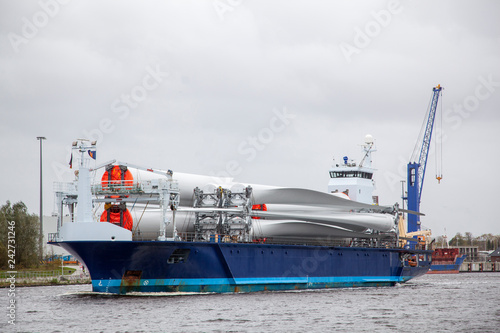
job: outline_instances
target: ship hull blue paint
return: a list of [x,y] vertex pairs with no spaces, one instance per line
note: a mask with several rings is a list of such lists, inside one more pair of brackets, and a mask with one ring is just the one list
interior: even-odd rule
[[449,264],[445,265],[432,265],[430,269],[430,271],[458,271],[460,267],[460,265],[452,264]]
[[[56,243],[75,256],[86,265],[92,278],[93,291],[123,294],[131,292],[243,292],[270,290],[317,289],[323,288],[377,286],[388,286],[404,282],[426,273],[430,267],[431,251],[377,248],[363,248],[291,245],[194,242],[123,241],[71,241]],[[405,254],[413,254],[423,259],[416,267],[406,266],[401,258]],[[178,257],[179,250],[182,255]]]

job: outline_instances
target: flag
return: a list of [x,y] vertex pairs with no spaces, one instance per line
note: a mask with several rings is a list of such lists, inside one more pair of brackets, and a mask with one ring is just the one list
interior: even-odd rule
[[71,157],[69,162],[70,170],[72,167],[72,162],[73,156],[71,152]]
[[95,160],[96,158],[96,151],[94,150],[95,151],[88,150],[88,153],[91,158]]

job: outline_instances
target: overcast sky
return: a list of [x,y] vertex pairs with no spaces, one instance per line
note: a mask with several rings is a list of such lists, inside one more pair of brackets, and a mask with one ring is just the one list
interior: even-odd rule
[[339,160],[345,155],[359,161],[364,136],[369,133],[375,138],[378,151],[373,154],[378,195],[382,204],[400,202],[402,180],[428,108],[433,86],[440,84],[445,88],[439,108],[442,113],[443,141],[443,180],[437,185],[434,153],[429,158],[421,206],[423,224],[433,230],[433,236],[471,231],[476,237],[484,233],[500,234],[498,214],[500,156],[496,140],[500,126],[500,3],[493,1],[264,1],[235,0],[179,1],[71,1],[63,0],[17,1],[0,0],[0,203],[24,201],[32,213],[39,214],[39,136],[43,136],[44,212],[48,215],[54,211],[53,182],[73,179],[68,165],[71,141],[83,137],[99,140],[98,163],[113,159],[180,172],[216,175],[233,175],[238,181],[326,191],[333,157]]

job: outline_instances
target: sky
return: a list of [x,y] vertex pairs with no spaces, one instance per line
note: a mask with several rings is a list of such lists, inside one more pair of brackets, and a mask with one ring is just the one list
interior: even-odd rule
[[[145,166],[197,174],[235,177],[237,181],[327,191],[328,169],[345,155],[359,161],[365,134],[373,135],[378,150],[373,154],[377,195],[381,204],[390,205],[401,201],[401,184],[429,106],[433,86],[443,86],[433,141],[442,141],[442,156],[432,143],[421,202],[422,224],[432,230],[434,237],[469,232],[476,236],[486,233],[500,234],[500,225],[495,208],[499,200],[497,169],[500,163],[496,139],[500,123],[500,3],[496,1],[256,1],[234,0],[183,1],[72,1],[66,0],[0,1],[0,203],[23,201],[31,213],[39,213],[40,142],[36,138],[43,135],[43,179],[44,215],[54,212],[53,183],[73,180],[69,163],[71,142],[78,138],[98,140],[97,164],[114,159]],[[436,182],[436,161],[442,161],[443,180]]]

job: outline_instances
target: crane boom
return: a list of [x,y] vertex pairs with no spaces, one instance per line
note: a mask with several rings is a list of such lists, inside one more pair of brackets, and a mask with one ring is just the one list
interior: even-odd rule
[[423,187],[425,174],[427,162],[430,146],[434,124],[434,120],[435,120],[439,95],[443,88],[439,85],[433,88],[433,95],[431,105],[427,122],[423,141],[420,153],[419,163],[420,167],[419,172],[419,195],[418,200],[420,203]]
[[[439,85],[433,88],[433,92],[431,104],[428,115],[419,156],[417,162],[409,162],[407,170],[407,180],[408,192],[407,197],[408,209],[416,212],[420,212],[420,205],[422,192],[424,181],[427,162],[430,146],[439,97],[440,94],[443,88]],[[418,215],[408,214],[408,232],[420,231],[420,223]],[[412,156],[411,160],[415,160],[416,156]]]

